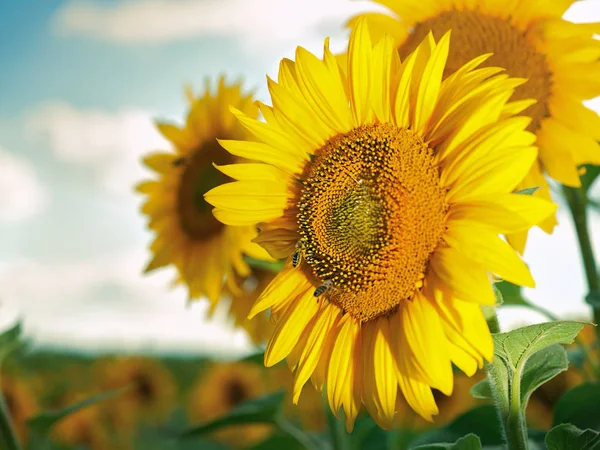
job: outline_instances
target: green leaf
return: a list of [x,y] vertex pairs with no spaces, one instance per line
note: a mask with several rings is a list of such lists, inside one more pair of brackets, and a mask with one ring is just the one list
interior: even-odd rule
[[566,392],[558,401],[555,408],[553,424],[556,426],[563,423],[570,423],[582,429],[590,428],[595,430],[600,431],[600,383],[584,383]]
[[262,350],[251,354],[242,359],[241,361],[259,365],[259,366],[264,367],[264,350]]
[[554,344],[571,344],[583,326],[584,322],[566,321],[557,321],[528,326],[511,331],[507,333],[501,333],[493,335],[494,341],[494,351],[495,355],[503,360],[511,370],[521,369],[532,354]]
[[77,412],[80,410],[88,407],[120,396],[132,390],[133,386],[130,386],[116,390],[110,391],[95,395],[59,410],[53,411],[46,411],[28,420],[28,426],[36,432],[43,434],[47,432],[52,426],[62,419],[69,415]]
[[526,363],[521,380],[521,400],[523,408],[525,409],[532,393],[543,384],[553,378],[560,373],[567,370],[569,365],[566,351],[560,344],[554,344],[533,354]]
[[269,271],[275,273],[279,273],[284,266],[286,260],[270,261],[265,261],[247,256],[244,256],[244,261],[249,265],[254,268]]
[[476,384],[471,388],[470,393],[472,397],[479,399],[493,399],[491,390],[488,379],[486,378]]
[[517,191],[513,192],[516,194],[525,195],[533,195],[536,191],[540,189],[540,186],[535,186],[537,187],[533,187],[527,188]]
[[596,431],[588,429],[582,430],[571,424],[567,423],[556,426],[548,432],[545,440],[546,446],[548,450],[600,450],[600,434]]
[[296,440],[290,436],[278,433],[271,436],[266,440],[251,447],[247,450],[279,450],[283,449],[288,450],[305,450],[303,446]]
[[503,299],[503,305],[520,306],[524,306],[529,307],[530,305],[522,295],[521,288],[522,287],[506,281],[502,281],[500,282],[494,283],[494,287],[500,292]]
[[225,426],[256,423],[275,423],[282,410],[282,406],[285,394],[283,390],[274,393],[268,394],[259,398],[245,402],[232,410],[226,415],[213,421],[191,428],[179,434],[178,439],[183,440],[195,438],[217,430]]
[[490,404],[486,404],[477,407],[463,414],[457,418],[451,423],[442,428],[432,430],[424,433],[417,437],[413,442],[415,446],[428,444],[454,442],[463,437],[469,434],[474,434],[478,436],[481,441],[482,445],[487,446],[503,445],[504,442],[498,417],[495,407]]
[[481,441],[477,435],[473,434],[469,434],[450,444],[445,443],[431,444],[414,447],[414,450],[478,450],[482,449]]
[[590,165],[584,165],[585,170],[585,174],[581,176],[581,180],[582,186],[585,192],[588,192],[591,187],[596,179],[600,174],[600,166]]
[[22,327],[21,322],[18,322],[0,334],[0,350],[6,346],[10,345],[14,342],[19,340],[21,336],[22,332]]

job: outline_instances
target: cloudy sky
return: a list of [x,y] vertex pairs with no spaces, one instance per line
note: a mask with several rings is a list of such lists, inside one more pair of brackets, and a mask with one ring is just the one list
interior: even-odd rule
[[[265,101],[265,73],[274,74],[280,57],[291,57],[297,44],[319,53],[324,36],[331,35],[333,50],[342,50],[344,41],[343,21],[357,11],[378,9],[370,3],[342,0],[65,0],[46,0],[31,8],[16,2],[0,2],[0,252],[0,323],[8,323],[17,315],[24,317],[27,332],[40,342],[86,348],[139,348],[240,353],[249,350],[246,337],[229,326],[222,314],[215,321],[206,322],[202,303],[187,307],[184,289],[168,290],[166,285],[173,275],[167,270],[152,276],[141,276],[150,237],[138,212],[139,201],[130,187],[146,173],[139,164],[140,154],[167,145],[152,127],[155,117],[181,122],[186,107],[182,87],[186,82],[200,89],[205,78],[225,73],[233,79],[240,78]],[[564,316],[585,315],[584,284],[571,224],[562,210],[561,223],[553,237],[534,232],[526,257],[538,282],[538,288],[527,293],[531,299]],[[600,0],[585,0],[568,12],[572,20],[600,22]],[[594,217],[597,247],[600,252],[600,217]],[[502,314],[507,321],[521,313],[509,312]]]

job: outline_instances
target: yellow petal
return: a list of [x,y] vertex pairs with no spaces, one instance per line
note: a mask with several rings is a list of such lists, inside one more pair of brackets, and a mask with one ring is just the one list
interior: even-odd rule
[[354,125],[359,126],[369,122],[371,117],[372,111],[370,98],[372,45],[368,30],[367,23],[363,20],[358,20],[356,25],[351,34],[348,47],[348,80],[351,90],[350,102]]
[[259,297],[249,312],[248,319],[252,319],[257,314],[273,306],[277,303],[281,303],[290,297],[294,297],[295,293],[299,292],[302,287],[308,284],[306,277],[300,270],[295,269],[288,265],[272,280]]

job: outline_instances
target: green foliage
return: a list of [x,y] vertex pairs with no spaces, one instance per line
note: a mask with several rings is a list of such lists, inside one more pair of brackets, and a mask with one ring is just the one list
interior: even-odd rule
[[600,434],[596,431],[588,429],[583,431],[571,424],[561,424],[549,431],[545,440],[546,446],[548,450],[600,450]]
[[268,271],[275,273],[279,273],[283,269],[285,262],[284,260],[273,261],[271,262],[249,257],[244,255],[244,260],[253,268],[260,269]]
[[596,179],[600,174],[600,166],[590,165],[584,165],[585,170],[585,174],[581,176],[581,183],[583,188],[585,192],[588,192],[591,187]]
[[600,383],[585,383],[570,390],[561,397],[556,406],[553,422],[555,426],[565,423],[570,423],[582,429],[590,428],[595,430],[600,431]]
[[45,411],[28,421],[30,429],[39,434],[45,434],[58,422],[64,418],[83,409],[120,396],[130,391],[133,388],[129,386],[124,388],[95,395],[56,411]]
[[524,306],[529,307],[530,305],[525,299],[522,295],[521,290],[521,286],[516,285],[512,283],[505,281],[501,281],[493,285],[495,289],[499,291],[502,297],[503,301],[503,305],[518,306]]
[[479,450],[482,448],[481,441],[477,435],[473,434],[469,434],[459,439],[455,442],[450,444],[445,443],[431,444],[414,447],[414,450]]
[[227,426],[233,425],[257,423],[268,423],[275,424],[282,412],[282,407],[285,394],[282,390],[246,402],[233,409],[226,415],[213,421],[191,428],[179,434],[178,439],[183,440],[187,440],[202,436]]
[[493,399],[491,390],[489,382],[487,378],[486,378],[473,386],[470,391],[471,396],[478,399]]
[[564,348],[559,344],[554,344],[539,351],[532,355],[526,363],[521,380],[521,402],[524,410],[532,393],[543,384],[550,380],[562,372],[568,369],[568,364],[567,354]]
[[281,449],[290,450],[305,450],[303,446],[296,440],[288,435],[282,434],[275,434],[264,441],[253,446],[247,450],[283,450]]
[[498,422],[498,417],[494,406],[489,404],[477,407],[465,413],[443,428],[432,430],[421,435],[413,441],[413,445],[418,446],[423,446],[426,444],[432,444],[454,442],[467,435],[474,434],[478,436],[483,446],[489,446],[502,445],[503,439]]

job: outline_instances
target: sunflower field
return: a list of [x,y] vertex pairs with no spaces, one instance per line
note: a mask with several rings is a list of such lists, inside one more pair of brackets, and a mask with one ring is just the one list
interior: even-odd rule
[[[151,126],[162,146],[146,145],[139,111],[122,113],[124,126],[114,127],[98,109],[79,119],[74,106],[48,104],[26,120],[25,130],[42,135],[55,150],[51,156],[0,154],[0,178],[6,178],[6,228],[2,228],[8,256],[0,259],[0,285],[9,297],[22,295],[34,304],[14,318],[0,310],[0,450],[159,450],[163,449],[340,450],[492,450],[600,450],[600,240],[600,108],[600,1],[590,0],[373,0],[354,10],[340,0],[290,11],[295,2],[179,0],[57,1],[47,12],[50,33],[37,44],[51,53],[51,39],[72,39],[63,49],[96,65],[100,82],[58,84],[100,106],[112,95],[101,83],[106,76],[142,98],[155,94],[144,77],[165,69],[157,56],[184,61],[174,44],[161,54],[159,40],[202,34],[204,85],[184,84],[179,120],[156,118]],[[234,44],[251,53],[303,32],[305,20],[315,26],[310,50],[295,43],[292,53],[277,55],[277,66],[247,69],[269,74],[256,89],[231,68],[251,63],[225,57]],[[47,207],[66,222],[37,218],[45,234],[38,240],[22,219],[33,214],[23,203],[34,187],[19,190],[13,182],[28,173],[27,158],[32,158],[53,188]],[[145,263],[104,259],[89,268],[70,256],[126,246],[143,235]],[[98,181],[107,192],[123,176],[128,186],[111,199],[135,195],[135,201],[107,209],[91,186]],[[182,294],[175,323],[167,327],[168,313],[148,311],[174,290]],[[52,247],[58,252],[45,264],[41,255],[32,257],[38,279],[10,267]],[[178,341],[166,350],[158,344],[182,333],[187,324],[195,332],[192,350]],[[0,141],[18,129],[16,118],[5,119],[0,104]],[[139,221],[137,233],[129,233],[118,217],[123,206]],[[6,6],[6,25],[16,33],[12,17],[35,18]],[[597,21],[569,19],[581,3]],[[123,52],[116,65],[104,48],[119,42]],[[139,274],[138,289],[120,290],[130,273]],[[92,122],[101,124],[82,141],[75,137]],[[131,81],[124,69],[134,60],[141,63],[130,70],[142,75]],[[40,334],[46,324],[62,344]],[[169,276],[163,283],[144,286],[160,274]],[[55,58],[74,68],[70,53]],[[51,289],[69,301],[52,303]],[[40,89],[41,80],[23,98],[24,103]],[[110,321],[131,307],[124,322]],[[556,269],[545,277],[540,261]],[[320,27],[340,33],[335,42]],[[45,312],[45,322],[27,322]],[[116,167],[119,157],[135,163]],[[62,68],[56,81],[70,77]]]

